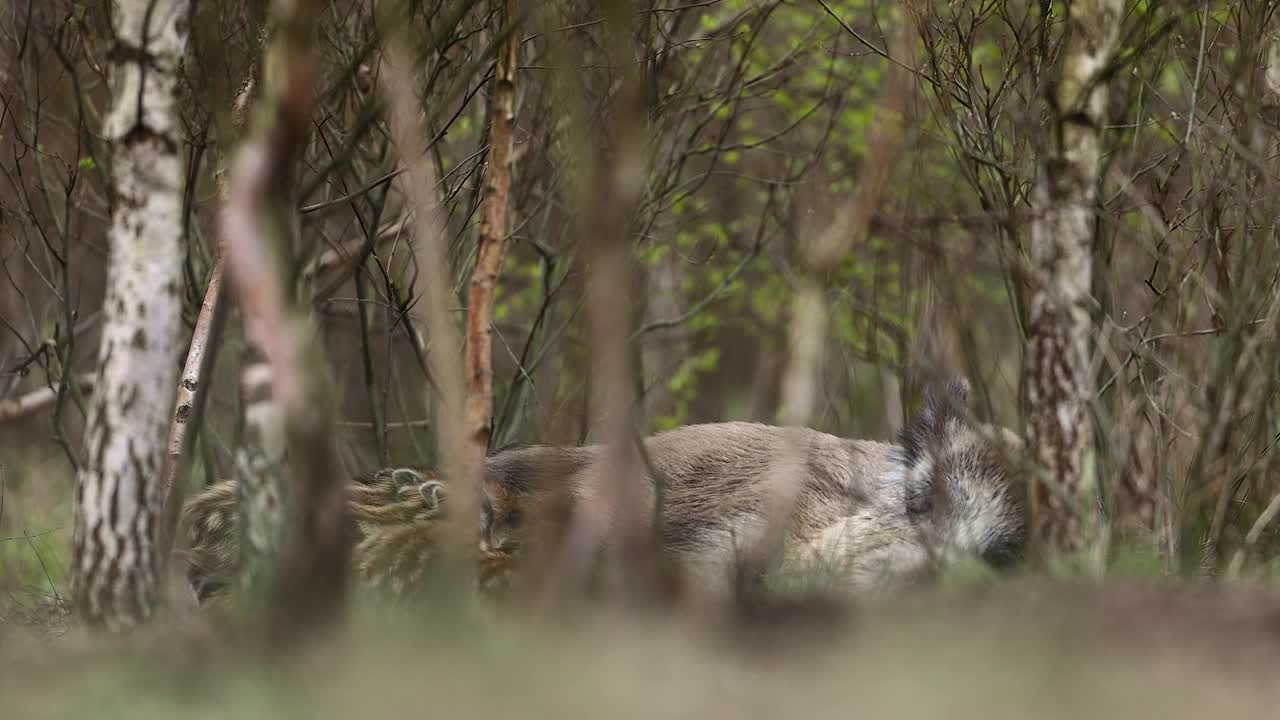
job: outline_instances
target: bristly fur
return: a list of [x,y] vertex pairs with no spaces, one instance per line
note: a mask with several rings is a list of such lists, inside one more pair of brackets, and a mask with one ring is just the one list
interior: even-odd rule
[[976,555],[997,567],[1006,567],[1022,557],[1027,531],[1026,482],[1012,460],[1022,450],[1019,436],[1004,428],[976,423],[969,416],[969,384],[962,379],[949,382],[943,390],[931,389],[920,412],[900,435],[907,461],[905,504],[912,521],[926,534],[933,550],[948,559],[957,555]]
[[[426,580],[425,573],[435,555],[445,499],[443,483],[422,468],[402,467],[379,469],[361,476],[348,486],[351,510],[360,536],[352,554],[359,584],[393,598],[403,598],[421,589]],[[201,605],[225,603],[238,561],[237,482],[229,480],[214,484],[190,500],[184,508],[182,524],[190,546],[187,576]],[[481,589],[501,588],[510,558],[497,554],[482,555]]]
[[[844,439],[811,430],[732,422],[686,426],[652,436],[644,441],[654,472],[665,481],[662,532],[664,544],[683,572],[681,586],[718,595],[732,591],[742,549],[761,533],[770,480],[780,471],[796,473],[799,489],[780,567],[789,570],[821,570],[854,590],[870,590],[928,574],[959,555],[975,555],[1001,567],[1019,559],[1026,539],[1025,481],[1008,460],[1021,444],[1011,431],[975,424],[968,418],[968,382],[958,380],[928,391],[922,408],[898,436],[900,444]],[[501,587],[521,544],[557,536],[547,523],[566,522],[565,508],[580,507],[597,485],[593,476],[600,447],[526,447],[503,450],[486,459],[481,524],[482,583]],[[400,596],[422,581],[432,557],[444,504],[444,485],[420,469],[399,468],[371,472],[352,485],[352,507],[362,535],[355,552],[360,580]],[[193,551],[192,582],[202,599],[225,588],[235,557],[235,483],[217,484],[190,502],[186,514]],[[652,512],[649,505],[632,511]]]
[[898,434],[898,441],[905,451],[905,463],[909,466],[914,466],[919,463],[937,438],[937,434],[948,419],[960,417],[969,408],[970,383],[964,378],[955,378],[947,381],[942,388],[932,385],[926,388],[921,410]]
[[[900,445],[839,438],[819,432],[737,422],[684,426],[644,440],[654,471],[666,481],[662,525],[664,544],[684,563],[691,585],[722,593],[745,544],[753,541],[764,526],[765,499],[771,476],[784,468],[798,447],[801,460],[795,479],[801,484],[782,560],[784,565],[835,568],[854,588],[867,589],[930,573],[939,561],[973,553],[1001,566],[1020,555],[1025,537],[1024,487],[1004,456],[1018,444],[1012,433],[972,424],[968,417],[969,382],[960,378],[928,390],[923,407],[899,435]],[[488,549],[508,549],[519,544],[521,520],[535,511],[548,495],[561,488],[580,501],[597,487],[594,462],[600,447],[560,448],[534,446],[492,455],[486,463],[483,542]]]

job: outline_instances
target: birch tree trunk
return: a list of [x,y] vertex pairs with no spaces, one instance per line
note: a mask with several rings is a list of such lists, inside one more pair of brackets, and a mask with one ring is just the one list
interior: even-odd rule
[[110,253],[97,378],[87,418],[86,458],[77,482],[73,561],[73,586],[76,607],[87,624],[124,629],[148,618],[155,612],[158,597],[156,537],[161,468],[164,458],[166,429],[178,379],[176,359],[181,349],[181,292],[184,251],[181,211],[185,172],[175,98],[179,70],[186,48],[189,3],[184,0],[116,0],[111,6],[114,41],[109,72],[112,98],[103,133],[111,148],[111,206]]
[[1031,488],[1032,542],[1043,551],[1075,551],[1084,547],[1086,516],[1092,524],[1096,504],[1088,497],[1094,486],[1092,455],[1092,424],[1087,405],[1093,393],[1088,364],[1092,327],[1088,307],[1092,278],[1092,256],[1102,128],[1107,97],[1104,73],[1116,49],[1124,0],[1079,0],[1066,4],[1066,35],[1058,81],[1050,97],[1053,115],[1033,200],[1035,208],[1031,242],[1032,288],[1028,311],[1027,363],[1024,370],[1030,451],[1046,475]]
[[[515,80],[520,38],[516,25],[517,3],[513,0],[499,0],[502,10],[495,14],[497,34],[506,33],[500,44],[491,98],[488,161],[484,178],[481,221],[477,241],[477,260],[471,277],[468,302],[466,368],[467,398],[465,416],[469,445],[469,467],[480,468],[489,445],[492,431],[493,378],[491,352],[491,327],[495,290],[508,245],[508,215],[512,168]],[[469,479],[479,482],[479,477]]]

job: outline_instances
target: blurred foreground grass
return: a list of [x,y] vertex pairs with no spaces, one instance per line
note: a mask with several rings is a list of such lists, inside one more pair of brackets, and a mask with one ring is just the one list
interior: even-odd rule
[[9,718],[349,718],[382,717],[508,718],[755,718],[863,717],[916,718],[1274,717],[1280,688],[1280,606],[1273,592],[1254,587],[1178,583],[1090,586],[1027,579],[964,589],[922,591],[831,615],[795,609],[744,623],[720,618],[574,613],[573,623],[505,613],[465,618],[363,606],[340,635],[285,657],[264,658],[234,648],[221,631],[195,623],[149,630],[126,644],[69,633],[56,641],[22,640],[14,627],[0,628],[0,709]]
[[[1280,596],[1266,586],[1164,578],[1168,565],[1147,550],[1114,551],[1105,584],[1037,578],[1002,580],[981,566],[957,566],[935,587],[838,609],[818,604],[743,618],[683,614],[642,617],[572,612],[573,623],[504,611],[465,618],[423,607],[390,610],[362,597],[343,633],[286,656],[261,657],[230,640],[228,631],[201,620],[149,628],[128,641],[95,639],[70,630],[50,587],[65,593],[65,558],[70,545],[70,474],[54,456],[6,473],[0,537],[18,537],[0,544],[0,718],[300,718],[432,717],[505,720],[543,718],[1029,718],[1159,718],[1277,717],[1280,698]],[[789,601],[823,583],[807,578],[772,588]],[[1248,576],[1265,583],[1276,578],[1275,562],[1254,563]]]

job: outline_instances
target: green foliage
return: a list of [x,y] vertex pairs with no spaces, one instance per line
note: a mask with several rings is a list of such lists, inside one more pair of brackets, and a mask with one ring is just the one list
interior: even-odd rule
[[1082,551],[1070,554],[1060,553],[1054,554],[1044,560],[1043,573],[1053,579],[1068,581],[1092,578],[1096,576],[1095,568],[1097,564],[1089,551]]
[[1135,543],[1122,543],[1113,549],[1108,566],[1108,575],[1112,577],[1148,579],[1168,577],[1168,560],[1148,544]]
[[[770,273],[761,278],[754,290],[750,294],[750,306],[754,314],[761,322],[764,327],[774,328],[784,316],[791,297],[790,286],[785,277],[774,273]],[[758,264],[767,268],[769,261],[761,260]]]
[[658,417],[655,421],[658,430],[670,429],[685,424],[687,420],[689,405],[696,395],[697,385],[700,376],[709,374],[714,372],[720,360],[720,350],[713,347],[685,359],[667,382],[667,386],[674,403],[674,410],[669,414]]
[[[4,505],[4,511],[0,518],[0,596],[8,595],[21,605],[67,591],[65,577],[70,565],[70,554],[74,509],[72,493],[62,491],[73,481],[55,482],[62,473],[42,475],[36,473],[34,467],[24,464],[11,464],[0,468]],[[15,459],[25,456],[23,452],[10,452],[8,457]]]
[[1000,574],[989,565],[977,558],[965,557],[945,565],[939,580],[942,587],[950,589],[963,589],[973,587],[991,586],[1000,580]]

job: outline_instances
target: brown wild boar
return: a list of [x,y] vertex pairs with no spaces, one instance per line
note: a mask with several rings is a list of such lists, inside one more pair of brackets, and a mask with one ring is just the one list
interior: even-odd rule
[[[397,598],[420,586],[435,550],[443,514],[442,482],[420,468],[401,467],[380,469],[360,477],[348,485],[349,505],[356,522],[359,539],[353,551],[355,572],[361,585]],[[238,482],[226,479],[209,487],[185,503],[181,524],[188,550],[181,553],[187,567],[187,578],[201,605],[215,598],[226,598],[234,579],[239,557]],[[485,586],[500,583],[505,559],[493,554],[481,555],[481,581]]]

